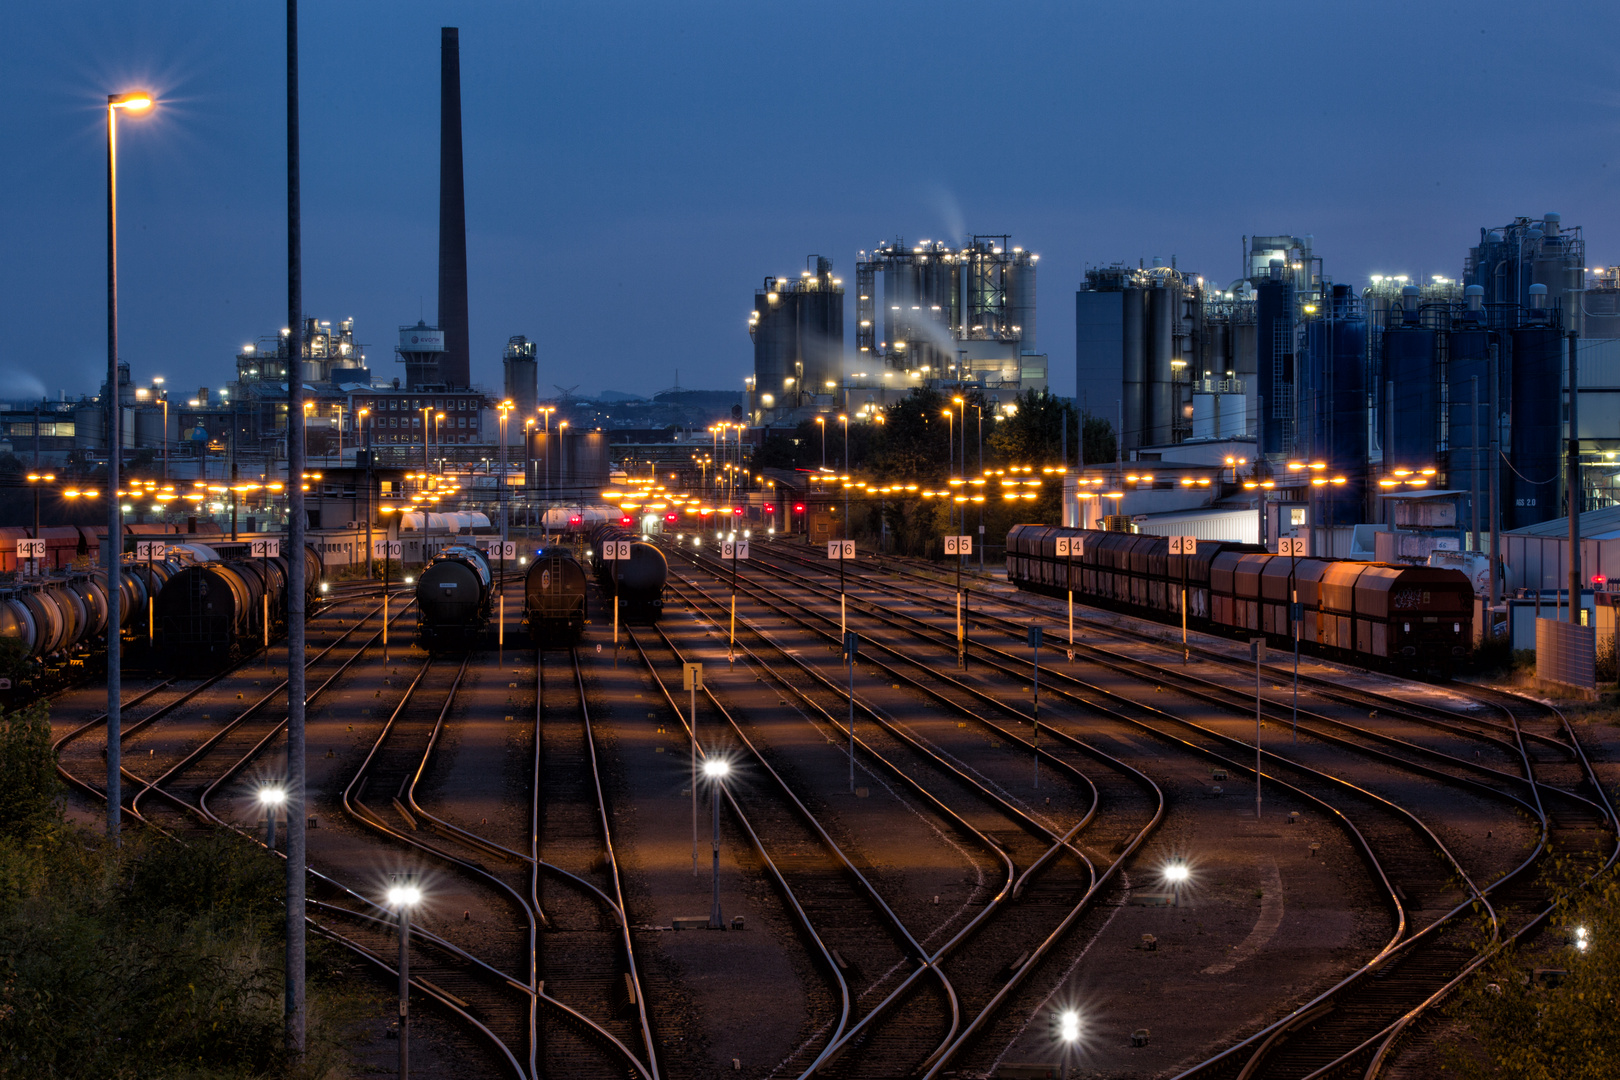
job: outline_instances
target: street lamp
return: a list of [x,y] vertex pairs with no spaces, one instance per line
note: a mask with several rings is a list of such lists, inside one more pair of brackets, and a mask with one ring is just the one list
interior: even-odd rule
[[408,1043],[409,1023],[408,1004],[410,912],[422,900],[422,893],[413,876],[397,876],[387,893],[387,903],[398,911],[399,925],[399,1080],[408,1080]]
[[425,406],[418,410],[423,414],[423,439],[424,453],[423,462],[424,470],[432,469],[430,457],[429,440],[431,432],[431,426],[430,422],[432,410],[431,406]]
[[[169,479],[169,445],[167,419],[168,413],[167,391],[159,389],[158,393],[163,412],[162,445],[163,454],[162,477],[165,482]],[[152,381],[155,388],[160,388],[166,380],[160,376],[154,376]]]
[[825,417],[818,415],[815,419],[816,424],[820,427],[821,433],[821,443],[822,457],[821,464],[824,471],[826,466],[826,439]]
[[[155,103],[151,93],[139,91],[107,96],[108,143],[107,324],[108,339],[107,430],[108,466],[107,491],[116,492],[119,486],[121,408],[118,377],[117,268],[117,191],[116,184],[117,118],[120,108],[137,115],[151,109]],[[107,634],[107,764],[108,834],[116,845],[120,834],[121,796],[120,784],[121,676],[121,636],[115,632]],[[107,567],[108,579],[108,626],[115,629],[121,625],[120,599],[122,530],[120,499],[108,499]]]
[[276,848],[276,819],[278,811],[286,804],[287,796],[285,789],[278,786],[268,786],[259,790],[258,797],[266,812],[266,843],[269,850],[273,852]]
[[499,486],[497,490],[497,500],[499,509],[501,536],[503,543],[508,537],[508,524],[506,510],[507,479],[506,474],[507,422],[511,413],[515,408],[515,403],[508,399],[499,404],[499,451],[500,469]]
[[40,484],[54,482],[56,478],[54,474],[29,473],[27,477],[28,484],[33,485],[34,495],[34,519],[33,538],[38,539],[41,526],[40,501]]
[[704,774],[711,784],[711,798],[713,810],[713,897],[709,925],[709,929],[724,929],[721,909],[718,877],[719,871],[719,798],[721,789],[729,772],[729,763],[722,758],[710,757],[704,763]]

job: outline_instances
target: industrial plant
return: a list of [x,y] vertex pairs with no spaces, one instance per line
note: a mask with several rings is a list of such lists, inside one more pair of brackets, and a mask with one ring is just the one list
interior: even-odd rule
[[958,245],[928,239],[909,245],[900,237],[857,253],[854,352],[845,352],[843,279],[832,274],[832,260],[816,254],[798,279],[768,276],[757,290],[748,328],[754,345],[754,373],[748,381],[751,419],[759,427],[791,426],[818,412],[849,410],[868,413],[899,400],[916,387],[974,388],[1010,399],[1025,390],[1041,390],[1047,386],[1047,357],[1036,351],[1036,265],[1040,256],[1012,244],[1008,235],[972,235]]

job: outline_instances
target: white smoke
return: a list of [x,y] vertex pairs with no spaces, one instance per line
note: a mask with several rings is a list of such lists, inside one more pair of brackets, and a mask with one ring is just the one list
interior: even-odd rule
[[0,400],[19,402],[41,400],[46,394],[46,387],[40,379],[16,366],[8,364],[0,366]]
[[932,203],[944,232],[941,238],[954,247],[965,243],[968,237],[965,215],[958,200],[953,193],[942,184],[935,183],[926,193],[926,200]]

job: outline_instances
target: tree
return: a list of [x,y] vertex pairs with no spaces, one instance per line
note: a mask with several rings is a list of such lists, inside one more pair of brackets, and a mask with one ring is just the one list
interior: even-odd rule
[[871,468],[888,478],[936,484],[947,477],[951,457],[949,425],[943,415],[947,398],[935,389],[914,388],[906,398],[887,407],[881,435],[873,439],[869,463]]
[[[997,465],[1018,465],[1049,466],[1067,464],[1064,447],[1067,442],[1068,461],[1073,459],[1074,439],[1077,435],[1076,413],[1072,404],[1045,391],[1029,390],[1018,396],[1012,411],[998,419],[988,440]],[[1070,438],[1065,440],[1065,427]]]
[[1113,463],[1116,459],[1116,436],[1111,421],[1085,412],[1081,414],[1083,431],[1083,450],[1082,465]]

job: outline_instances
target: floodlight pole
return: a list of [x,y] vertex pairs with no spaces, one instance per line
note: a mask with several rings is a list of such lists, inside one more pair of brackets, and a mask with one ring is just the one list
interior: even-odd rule
[[712,903],[709,923],[710,929],[723,929],[724,925],[720,901],[719,878],[719,852],[720,848],[719,827],[719,814],[720,794],[723,781],[722,776],[717,773],[713,778],[712,797],[712,816],[713,822],[712,845],[712,864],[713,868],[712,883]]
[[301,220],[297,0],[287,0],[287,57],[288,323],[288,452],[289,517],[287,562],[288,584],[287,611],[288,635],[287,680],[288,713],[286,726],[288,821],[286,844],[285,981],[286,1048],[295,1059],[302,1059],[306,1045],[306,903],[305,674],[306,526],[302,480],[305,463],[302,385],[302,335]]

